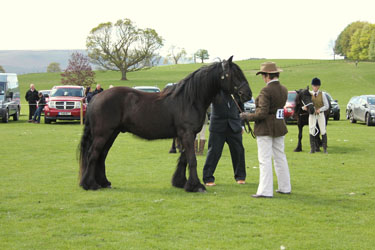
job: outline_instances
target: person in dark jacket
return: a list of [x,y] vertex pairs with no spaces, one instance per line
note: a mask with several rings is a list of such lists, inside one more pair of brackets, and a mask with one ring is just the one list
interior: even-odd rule
[[91,91],[91,87],[89,86],[87,87],[86,88],[85,93],[86,103],[88,104],[93,96],[93,92],[89,92]]
[[243,128],[238,109],[235,103],[229,94],[227,94],[221,91],[214,99],[212,103],[212,111],[210,119],[210,124],[209,131],[210,131],[207,156],[203,171],[203,180],[206,186],[215,186],[215,180],[214,173],[222,152],[225,141],[228,144],[231,155],[234,174],[234,177],[238,184],[245,184],[246,174],[244,149],[242,141],[242,136]]
[[36,108],[37,100],[39,99],[38,95],[38,91],[35,88],[34,84],[30,84],[30,88],[26,93],[25,98],[26,100],[29,104],[29,122],[32,122],[32,119],[36,110]]
[[33,120],[34,123],[40,123],[40,120],[41,114],[46,104],[46,102],[45,97],[44,97],[42,92],[39,92],[39,96],[38,107],[34,115]]
[[102,92],[104,90],[102,89],[100,84],[98,84],[97,83],[96,88],[92,93],[92,96],[96,96],[95,95]]

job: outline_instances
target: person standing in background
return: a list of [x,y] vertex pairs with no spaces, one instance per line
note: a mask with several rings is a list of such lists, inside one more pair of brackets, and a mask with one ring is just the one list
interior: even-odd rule
[[27,122],[31,122],[33,121],[33,117],[35,113],[36,109],[37,102],[39,98],[38,96],[38,92],[35,88],[34,84],[30,84],[30,88],[26,93],[25,98],[26,100],[29,104],[29,121]]

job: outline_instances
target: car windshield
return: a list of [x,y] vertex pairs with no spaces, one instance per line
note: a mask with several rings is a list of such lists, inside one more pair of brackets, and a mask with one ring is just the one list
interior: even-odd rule
[[4,82],[0,82],[0,95],[4,95],[5,91],[5,83]]
[[293,93],[288,93],[288,102],[294,102],[296,98],[297,93],[295,92],[291,92]]
[[375,97],[369,97],[367,98],[369,105],[375,105]]
[[333,100],[331,96],[327,93],[326,92],[326,97],[327,97],[329,102],[332,102]]
[[64,96],[70,96],[79,97],[83,97],[83,90],[80,88],[56,88],[51,91],[51,97]]

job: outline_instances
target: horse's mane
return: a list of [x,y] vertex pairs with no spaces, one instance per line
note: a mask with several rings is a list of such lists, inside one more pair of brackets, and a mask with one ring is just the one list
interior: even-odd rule
[[161,93],[161,97],[172,96],[172,97],[181,96],[190,104],[192,104],[194,100],[202,100],[204,94],[209,87],[209,83],[215,84],[219,78],[218,75],[222,72],[221,63],[216,62],[212,64],[202,67],[198,69],[177,83],[164,89]]
[[309,91],[306,88],[304,89],[302,89],[296,90],[297,95],[296,93],[295,104],[296,104],[294,108],[294,114],[296,115],[302,113],[309,113],[301,108],[304,105],[301,103],[301,99],[300,96],[302,92],[307,91]]

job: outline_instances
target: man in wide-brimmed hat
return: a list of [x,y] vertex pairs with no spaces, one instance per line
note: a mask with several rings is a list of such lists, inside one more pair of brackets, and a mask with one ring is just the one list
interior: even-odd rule
[[258,148],[258,155],[260,174],[258,190],[252,197],[257,198],[273,198],[273,183],[272,156],[274,159],[274,164],[278,182],[278,189],[275,191],[282,194],[290,194],[291,190],[290,177],[288,164],[284,150],[284,138],[288,131],[284,119],[284,106],[286,102],[288,94],[288,90],[285,86],[281,85],[278,78],[282,70],[278,68],[274,62],[261,63],[261,68],[255,75],[261,74],[266,85],[261,91],[255,102],[256,106],[256,113],[241,113],[241,118],[250,121],[255,121],[254,134],[256,135]]

